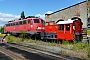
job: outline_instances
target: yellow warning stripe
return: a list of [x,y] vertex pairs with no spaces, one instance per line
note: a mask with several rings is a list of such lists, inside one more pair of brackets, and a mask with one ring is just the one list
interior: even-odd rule
[[[1,34],[0,35],[1,36],[5,36],[6,34]],[[7,34],[8,35],[9,35],[11,34]]]

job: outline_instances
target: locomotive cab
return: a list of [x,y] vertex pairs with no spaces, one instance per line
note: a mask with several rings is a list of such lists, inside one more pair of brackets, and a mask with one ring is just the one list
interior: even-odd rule
[[73,20],[68,21],[70,20],[66,21],[60,21],[57,23],[58,25],[57,38],[59,40],[73,40],[73,29],[72,26],[73,28],[72,22],[73,24]]
[[66,21],[60,21],[57,23],[59,27],[58,28],[57,35],[57,39],[62,40],[69,40],[74,41],[72,40],[81,41],[82,39],[82,22],[81,21],[77,19],[73,19],[73,20],[70,19]]
[[43,31],[44,31],[44,20],[43,20],[39,18],[31,18],[33,19],[27,18],[28,22],[28,28],[29,26],[28,30],[30,33],[31,34],[37,34]]
[[45,26],[45,32],[42,32],[41,35],[41,39],[44,40],[52,40],[53,38],[53,40],[57,39],[57,34],[56,36],[57,28],[57,24],[54,23],[54,21],[50,21],[52,22],[47,22]]

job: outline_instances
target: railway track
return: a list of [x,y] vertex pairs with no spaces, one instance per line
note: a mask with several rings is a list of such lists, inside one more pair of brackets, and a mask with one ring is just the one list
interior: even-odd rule
[[18,45],[13,44],[15,45],[11,44],[7,44],[10,46],[15,47],[19,49],[23,50],[34,53],[45,55],[51,56],[62,60],[71,60],[57,55],[56,55],[45,52],[38,50],[26,47]]
[[17,60],[26,60],[24,57],[18,54],[6,49],[3,43],[3,46],[0,46],[0,51],[12,58],[12,59]]
[[[22,50],[27,51],[32,53],[41,55],[46,56],[50,56],[54,58],[56,58],[56,60],[59,60],[57,59],[62,60],[79,60],[77,59],[79,58],[71,57],[67,56],[67,58],[59,55],[57,55],[43,51],[35,49],[34,49],[24,46],[16,44],[9,44],[11,43],[7,44],[8,45]],[[80,60],[84,60],[85,59],[78,59]]]
[[12,58],[0,51],[0,59],[5,60],[14,60]]

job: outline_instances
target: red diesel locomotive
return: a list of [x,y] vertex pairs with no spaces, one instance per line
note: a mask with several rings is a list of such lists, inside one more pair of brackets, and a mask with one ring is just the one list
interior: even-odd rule
[[30,17],[20,20],[16,20],[10,21],[6,24],[4,26],[4,33],[8,33],[16,35],[14,34],[20,34],[22,32],[20,31],[25,31],[26,34],[28,34],[28,36],[38,34],[40,35],[40,32],[44,32],[44,20],[40,19],[42,18],[34,17],[30,16]]
[[49,21],[48,23],[45,27],[45,32],[41,32],[41,39],[45,40],[50,39],[64,40],[74,41],[72,40],[81,41],[82,39],[82,25],[83,25],[80,18],[75,17],[66,21],[62,20],[57,21],[57,23],[52,25],[50,25]]

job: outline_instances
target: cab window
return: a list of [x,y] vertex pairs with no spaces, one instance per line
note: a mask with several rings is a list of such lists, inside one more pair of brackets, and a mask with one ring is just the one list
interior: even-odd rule
[[39,19],[34,19],[34,23],[40,23]]
[[66,30],[69,31],[70,29],[70,24],[66,24]]
[[28,25],[30,22],[30,20],[28,20]]
[[60,24],[59,26],[59,30],[64,30],[64,24]]

